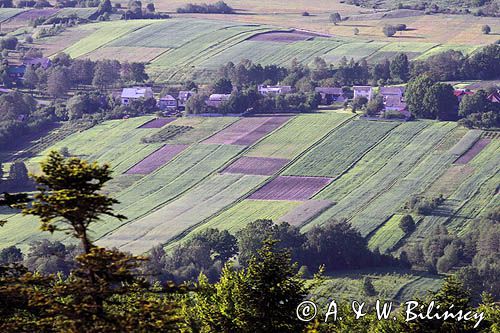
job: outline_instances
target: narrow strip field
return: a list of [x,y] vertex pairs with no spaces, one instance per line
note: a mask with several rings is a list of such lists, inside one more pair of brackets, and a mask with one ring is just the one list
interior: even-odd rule
[[250,196],[250,199],[267,200],[295,200],[297,201],[306,200],[310,198],[324,187],[330,183],[331,179],[322,177],[306,177],[284,176],[279,176],[259,189]]
[[278,222],[286,222],[292,225],[297,226],[301,226],[310,221],[329,208],[335,203],[327,200],[308,200],[295,208],[286,214],[282,216],[278,219]]
[[467,164],[486,147],[491,141],[491,139],[479,139],[467,152],[458,158],[455,162],[455,164]]
[[243,156],[234,162],[229,166],[223,170],[223,174],[224,173],[246,174],[251,175],[273,175],[289,162],[289,160],[285,159],[270,158],[250,157]]
[[253,144],[265,136],[281,126],[288,121],[291,117],[281,116],[274,117],[270,117],[265,123],[258,127],[254,130],[248,133],[234,142],[233,144],[240,145],[249,146]]
[[[355,179],[349,174],[353,173],[363,180],[359,183],[355,183],[355,187],[351,188],[351,182],[346,180],[343,184],[351,189],[344,192],[341,188],[331,189],[320,193],[317,198],[334,200],[336,204],[310,223],[303,229],[308,230],[314,225],[325,223],[333,219],[347,218],[364,235],[369,234],[396,212],[412,195],[419,193],[437,179],[454,158],[451,154],[436,149],[452,130],[456,128],[456,123],[435,123],[420,132],[417,126],[412,130],[418,134],[402,148],[393,149],[398,145],[393,146],[384,144],[385,140],[391,141],[397,138],[389,136],[384,140],[380,142],[380,150],[374,149],[359,161],[360,165],[367,165],[372,158],[388,154],[388,158],[382,168],[379,164],[375,169],[366,168],[367,175],[363,175],[363,168],[359,169],[355,166],[335,182],[342,182],[342,178]],[[340,193],[340,198],[335,194]]]
[[247,118],[243,118],[204,141],[203,143],[210,144],[229,144],[250,145],[273,130],[280,126],[290,118],[286,117],[249,117]]
[[403,215],[394,215],[380,228],[376,232],[369,240],[368,245],[371,250],[378,249],[382,253],[388,252],[403,238],[405,234],[399,226],[399,222],[400,222]]
[[190,191],[185,195],[143,218],[129,223],[101,239],[98,243],[110,247],[117,247],[122,250],[138,254],[148,251],[152,247],[159,244],[165,244],[188,229],[208,218],[226,206],[237,200],[263,181],[266,177],[237,175],[218,175],[211,178]]
[[349,167],[363,156],[367,151],[392,130],[400,124],[393,122],[374,122],[363,120],[352,121],[337,129],[321,143],[285,170],[284,174],[290,175],[336,177],[340,175]]
[[78,157],[102,163],[109,163],[112,167],[116,174],[124,172],[153,152],[160,148],[163,144],[152,144],[146,145],[141,143],[141,138],[146,135],[155,133],[159,129],[136,129],[143,123],[152,119],[150,116],[108,121],[82,132],[76,133],[58,142],[48,149],[43,152],[40,156],[30,160],[29,164],[36,168],[43,157],[47,155],[50,150],[59,150],[66,146],[71,154]]
[[245,227],[248,224],[260,219],[267,219],[277,221],[280,217],[301,204],[301,202],[295,201],[287,201],[251,200],[247,199],[240,202],[211,219],[207,222],[192,231],[190,236],[207,228],[217,228],[221,230],[227,230],[234,233]]
[[145,27],[155,22],[154,20],[130,20],[126,21],[119,21],[98,23],[92,24],[97,30],[88,36],[81,39],[64,50],[64,52],[71,56],[73,58],[77,58],[93,51],[107,44],[116,39],[129,34],[134,31]]
[[187,148],[187,145],[166,145],[154,152],[125,172],[128,174],[148,174],[152,172],[168,162],[172,159],[177,155]]
[[246,155],[257,157],[263,157],[284,158],[291,159],[297,156],[342,123],[353,116],[347,113],[329,112],[323,112],[312,114],[302,114],[295,117],[279,129],[250,148]]
[[149,121],[138,127],[141,128],[160,128],[176,120],[178,118],[157,118]]

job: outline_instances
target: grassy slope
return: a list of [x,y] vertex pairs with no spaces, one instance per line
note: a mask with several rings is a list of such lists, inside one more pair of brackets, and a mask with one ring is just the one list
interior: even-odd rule
[[229,175],[227,174],[214,176],[188,192],[183,196],[141,219],[127,224],[121,228],[102,238],[99,243],[109,247],[116,246],[123,250],[138,253],[146,252],[153,246],[165,243],[213,215],[225,207],[243,196],[264,181],[267,177],[259,176]]
[[[132,61],[138,59],[137,54],[143,46],[144,54],[151,54],[144,58],[150,62],[148,70],[152,78],[157,82],[179,82],[193,76],[200,81],[209,81],[209,73],[230,61],[236,63],[243,59],[249,59],[257,63],[288,65],[294,58],[308,65],[317,56],[322,57],[329,63],[336,63],[343,57],[359,59],[365,58],[373,62],[393,57],[400,51],[404,51],[412,58],[424,58],[430,55],[450,49],[457,49],[466,53],[473,52],[479,45],[495,41],[485,40],[484,36],[472,34],[471,42],[460,40],[436,40],[424,33],[413,35],[420,30],[413,27],[402,36],[398,35],[397,38],[374,40],[373,36],[367,34],[339,36],[338,29],[358,27],[362,30],[364,26],[372,26],[357,22],[353,25],[346,23],[334,27],[335,31],[331,31],[333,38],[317,37],[311,40],[286,43],[275,41],[255,41],[247,39],[258,33],[274,30],[282,30],[289,26],[278,20],[273,25],[264,21],[253,24],[234,21],[241,19],[240,15],[206,16],[195,18],[188,15],[165,20],[139,20],[104,22],[72,28],[69,31],[79,34],[90,29],[96,30],[65,49],[72,57],[113,58]],[[46,40],[49,45],[57,45],[57,37]],[[68,37],[66,31],[60,36],[62,45]],[[375,29],[382,29],[377,20]],[[130,46],[130,59],[127,58],[127,50]],[[430,23],[426,22],[421,29],[425,29]],[[465,36],[462,30],[455,35]],[[417,18],[404,18],[414,20]]]
[[[338,128],[324,141],[283,172],[287,175],[314,176],[337,177],[354,163],[368,150],[373,146],[393,129],[400,124],[396,122],[373,122],[362,120],[357,120],[349,122],[345,125]],[[366,136],[362,139],[358,136],[361,132]]]

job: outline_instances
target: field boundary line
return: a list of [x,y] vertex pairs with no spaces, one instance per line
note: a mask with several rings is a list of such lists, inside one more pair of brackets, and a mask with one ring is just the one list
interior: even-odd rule
[[[166,242],[161,244],[163,247],[171,245],[176,242],[180,241],[196,229],[207,223],[214,218],[215,218],[243,201],[250,195],[269,181],[267,177],[267,179],[265,179],[248,192],[244,194],[239,197],[233,202],[207,217],[201,221],[185,229],[177,235],[171,238]],[[255,175],[241,175],[240,180],[247,176],[251,177]]]
[[[214,175],[215,172],[211,172],[190,186],[173,197],[155,206],[151,209],[144,213],[132,219],[127,221],[121,225],[107,231],[95,239],[98,240],[104,237],[114,231],[126,225],[134,222],[162,208],[183,195],[194,187],[198,186],[202,182],[210,177]],[[204,157],[197,163],[184,171],[179,176],[183,175],[188,172],[194,167],[201,162],[209,158],[212,154],[220,149],[220,145],[219,147]],[[164,187],[163,187],[147,196],[152,195],[161,191]],[[158,169],[155,173],[160,171],[163,167]],[[134,204],[135,203],[125,206],[128,207]],[[170,181],[167,185],[172,183]],[[185,150],[186,151],[192,147]]]
[[[389,136],[392,131],[401,125],[401,123],[388,131],[382,138],[375,142],[359,157],[355,160],[338,175],[334,177],[332,177],[333,179],[332,183],[339,179],[352,169],[356,164],[377,146]],[[315,194],[314,197],[315,197],[325,190],[326,186],[324,188]]]
[[[123,33],[118,35],[114,38],[94,49],[88,52],[86,52],[82,54],[75,58],[80,58],[89,54],[95,51],[103,48],[107,46],[111,43],[122,37],[127,34],[135,32],[141,29],[149,26],[153,24],[154,24],[154,21],[143,26],[134,27],[132,30],[124,32]],[[98,29],[88,36],[86,37],[89,37],[94,33],[100,30],[101,29]],[[65,48],[65,49],[60,52],[64,52],[67,48]],[[70,47],[74,45],[74,44],[70,46]]]
[[[238,199],[205,219],[201,221],[191,228],[189,228],[167,242],[162,245],[167,246],[173,243],[181,240],[186,236],[193,230],[197,228],[227,211],[249,197],[259,189],[278,177],[284,169],[290,165],[295,162],[310,150],[323,141],[332,133],[339,128],[343,126],[349,122],[357,116],[352,115],[337,125],[322,137],[302,152],[292,159],[284,166],[274,175],[270,176]],[[237,158],[242,155],[253,146],[257,144],[266,137],[270,135],[274,132],[280,128],[284,127],[288,124],[290,120],[271,132],[267,135],[256,142],[253,145],[249,146],[236,157],[232,160],[234,161]],[[230,164],[228,162],[226,165]]]
[[[377,192],[377,195],[374,195],[366,204],[355,211],[346,221],[351,221],[357,214],[364,210],[377,199],[379,194],[382,192],[386,192],[390,190],[400,181],[404,180],[416,167],[418,165],[422,163],[430,157],[432,153],[430,154],[424,154],[425,158],[412,168],[410,168],[399,177],[397,178],[389,184],[384,189]],[[439,146],[441,144],[448,138],[447,134],[455,130],[456,130],[457,126],[449,131],[446,135],[441,138],[435,146]],[[437,178],[441,177],[444,171],[442,171]],[[427,187],[419,193],[424,191],[429,187]],[[432,184],[427,186],[433,185]]]

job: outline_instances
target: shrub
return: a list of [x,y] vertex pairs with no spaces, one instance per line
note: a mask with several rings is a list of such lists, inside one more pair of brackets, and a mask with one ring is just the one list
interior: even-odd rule
[[400,229],[406,234],[408,234],[414,231],[416,227],[415,224],[415,223],[411,215],[406,215],[400,220],[399,225]]
[[302,16],[306,16],[304,17],[310,16],[309,12],[305,11],[303,13],[302,11]]
[[205,13],[213,14],[211,13],[224,14],[230,14],[234,13],[234,9],[222,1],[218,1],[217,3],[213,4],[195,4],[189,3],[183,7],[177,8],[177,13]]
[[394,36],[398,30],[397,29],[395,26],[389,25],[387,25],[383,27],[383,32],[385,36],[390,37]]
[[483,35],[484,34],[490,34],[491,30],[490,26],[488,25],[484,25],[482,28]]
[[406,116],[400,112],[395,110],[388,110],[384,112],[383,117],[387,119],[402,119],[406,118]]

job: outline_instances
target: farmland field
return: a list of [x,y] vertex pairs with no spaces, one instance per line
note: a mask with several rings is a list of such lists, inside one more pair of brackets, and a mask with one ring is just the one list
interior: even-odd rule
[[276,131],[271,135],[265,138],[252,147],[246,154],[247,156],[262,157],[287,158],[294,158],[343,122],[353,116],[351,115],[342,113],[330,112],[323,112],[325,113],[299,115],[295,117],[285,125]]
[[266,200],[294,200],[298,201],[310,199],[317,192],[330,183],[331,179],[323,177],[306,177],[284,176],[279,176],[266,184],[250,196],[251,199]]
[[264,136],[280,126],[290,119],[287,117],[250,117],[248,118],[243,118],[203,142],[207,144],[223,144],[246,145],[251,145]]
[[27,9],[17,8],[0,8],[0,22],[3,22],[14,17],[19,14],[24,12],[28,10]]
[[272,175],[278,171],[290,161],[286,159],[271,158],[257,157],[249,157],[243,156],[224,169],[222,172],[225,173],[254,174],[252,175]]
[[240,202],[216,216],[192,231],[190,234],[194,234],[206,228],[217,228],[227,230],[233,233],[243,228],[248,224],[259,219],[269,219],[275,221],[292,209],[300,205],[301,203],[297,201],[280,201],[258,200],[251,200],[247,199]]
[[[414,27],[393,39],[373,37],[380,33],[382,26],[355,21],[355,25],[348,21],[337,26],[331,27],[325,33],[324,29],[303,27],[321,33],[293,32],[289,24],[280,24],[279,20],[273,24],[268,24],[266,19],[260,22],[241,22],[241,15],[213,15],[209,17],[193,15],[183,15],[165,20],[137,20],[105,22],[83,25],[71,28],[57,36],[45,38],[37,42],[50,54],[62,50],[74,57],[86,57],[94,60],[103,59],[116,59],[122,61],[143,61],[149,64],[147,68],[150,77],[156,82],[182,82],[192,77],[201,82],[208,82],[216,69],[230,61],[236,63],[245,58],[264,65],[273,64],[287,66],[294,59],[305,64],[311,63],[315,57],[322,57],[329,63],[336,64],[343,57],[359,60],[364,58],[371,62],[378,62],[393,57],[399,52],[404,51],[411,58],[421,58],[454,48],[469,54],[479,47],[479,42],[436,40],[421,34],[420,29]],[[272,34],[282,35],[295,34],[302,38],[289,39],[285,42],[278,38],[271,38]],[[352,36],[352,28],[357,27],[363,32],[367,26],[372,33]],[[404,18],[414,23],[427,20],[426,16]],[[327,16],[319,15],[315,19],[329,25]],[[72,34],[81,36],[69,41]],[[480,39],[491,38],[481,35],[474,37]],[[255,17],[243,17],[251,21]],[[351,33],[347,35],[347,28]]]
[[121,62],[141,62],[148,63],[159,56],[163,53],[168,51],[168,49],[162,48],[154,48],[150,47],[146,48],[142,47],[130,47],[126,46],[122,47],[104,46],[84,55],[84,57],[90,59],[94,61],[106,59],[117,60]]
[[[399,124],[392,122],[373,122],[362,120],[354,120],[338,128],[316,147],[302,157],[295,163],[285,170],[284,174],[291,175],[314,176],[337,177],[360,158],[367,151]],[[357,139],[358,133],[366,133],[365,139],[361,140]],[[344,148],[349,145],[349,149]],[[332,160],[337,163],[331,163]]]
[[160,128],[171,122],[176,120],[176,118],[158,118],[149,121],[140,126],[139,128]]
[[[85,55],[97,49],[122,36],[129,34],[134,31],[145,27],[153,23],[151,20],[131,20],[129,21],[123,21],[100,23],[93,24],[93,28],[98,28],[95,32],[73,44],[64,50],[64,52],[75,58]],[[86,26],[82,26],[82,29],[86,30]]]
[[399,222],[401,221],[402,215],[394,215],[381,227],[377,230],[373,236],[369,240],[369,248],[373,250],[378,249],[382,253],[389,251],[404,237],[404,233],[399,226]]
[[147,156],[141,161],[125,172],[128,174],[148,174],[165,164],[172,159],[178,154],[187,148],[187,145],[166,145],[158,150]]
[[[397,302],[405,302],[415,296],[422,296],[426,291],[439,289],[441,282],[440,278],[414,275],[409,272],[379,272],[375,271],[367,272],[362,271],[358,273],[354,272],[345,274],[335,274],[326,278],[324,282],[314,288],[314,292],[320,304],[328,304],[332,297],[338,301],[349,302],[353,300],[360,299],[370,304],[374,303],[378,299],[391,300]],[[369,298],[363,291],[362,281],[364,277],[369,277],[374,285],[376,294]]]
[[183,196],[141,219],[129,223],[100,239],[99,243],[111,247],[115,246],[123,250],[138,253],[146,252],[153,246],[166,243],[187,230],[211,216],[221,209],[243,196],[253,188],[263,181],[266,177],[258,176],[232,175],[217,175],[194,188]]

